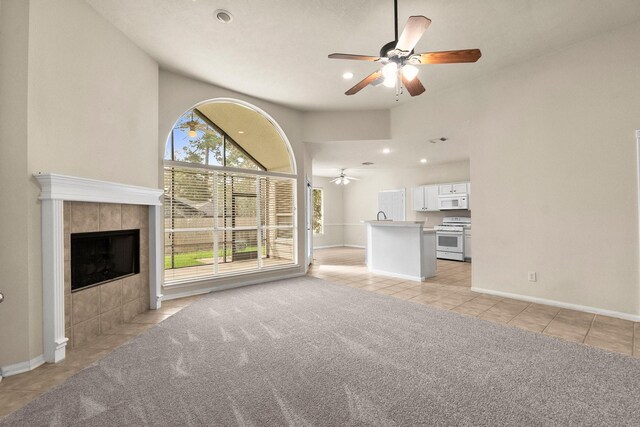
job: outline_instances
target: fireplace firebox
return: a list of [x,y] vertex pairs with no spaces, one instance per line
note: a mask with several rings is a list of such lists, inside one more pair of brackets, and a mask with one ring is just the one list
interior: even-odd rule
[[111,281],[140,272],[140,229],[133,230],[122,230],[101,232],[75,233],[71,234],[71,288],[72,292]]

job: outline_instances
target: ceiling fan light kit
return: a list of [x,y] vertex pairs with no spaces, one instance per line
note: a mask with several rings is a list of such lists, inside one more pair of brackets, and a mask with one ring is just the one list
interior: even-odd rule
[[344,174],[345,169],[341,169],[340,174],[339,176],[334,178],[330,182],[334,183],[337,185],[348,185],[351,181],[358,180],[358,178],[347,176]]
[[416,16],[410,16],[402,33],[398,38],[398,9],[397,0],[394,0],[394,17],[395,39],[382,47],[378,57],[374,56],[335,53],[328,55],[330,59],[362,60],[384,64],[381,69],[369,75],[345,92],[346,95],[353,95],[369,85],[378,86],[381,82],[385,87],[396,87],[396,100],[398,100],[404,86],[411,96],[417,96],[425,92],[425,88],[417,77],[418,69],[415,65],[430,64],[463,63],[476,62],[481,56],[480,49],[472,49],[437,52],[414,53],[414,48],[431,23],[430,19],[420,15]]
[[188,134],[189,138],[193,139],[197,137],[197,128],[198,122],[194,120],[194,116],[192,112],[190,121],[186,123],[189,129]]
[[384,66],[383,65],[382,72],[384,79],[383,84],[387,87],[393,87],[396,85],[397,79],[398,65],[394,62],[390,62]]
[[408,81],[412,81],[417,75],[419,71],[417,67],[413,66],[414,65],[406,64],[402,69],[403,77],[407,79]]

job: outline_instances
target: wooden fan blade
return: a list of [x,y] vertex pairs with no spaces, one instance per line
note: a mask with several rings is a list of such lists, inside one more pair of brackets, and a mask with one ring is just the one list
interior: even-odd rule
[[403,84],[412,97],[417,96],[426,91],[424,87],[417,76],[410,81],[403,76],[402,78]]
[[405,27],[396,44],[396,49],[407,53],[400,56],[406,56],[411,52],[419,40],[430,24],[431,20],[423,16],[410,16]]
[[327,56],[329,57],[327,58],[334,59],[358,60],[369,61],[378,61],[382,58],[375,56],[359,55],[351,54],[337,53],[333,53]]
[[354,95],[368,85],[377,79],[382,76],[381,71],[375,71],[366,77],[354,86],[344,93],[347,95]]
[[429,52],[417,54],[411,57],[418,57],[421,64],[435,64],[458,63],[469,63],[476,62],[481,57],[481,53],[479,49],[468,49],[466,50],[443,51],[439,52]]

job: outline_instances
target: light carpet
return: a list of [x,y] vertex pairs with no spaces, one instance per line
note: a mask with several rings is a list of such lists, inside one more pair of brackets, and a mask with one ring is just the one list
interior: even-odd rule
[[640,425],[640,360],[579,345],[445,311],[307,277],[211,293],[67,380],[20,410],[0,420],[0,425],[109,426],[115,425],[262,426],[297,425],[333,426],[458,425]]

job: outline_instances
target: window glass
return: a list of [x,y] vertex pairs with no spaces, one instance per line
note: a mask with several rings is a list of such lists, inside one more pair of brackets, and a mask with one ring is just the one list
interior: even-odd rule
[[[281,146],[277,147],[272,136],[272,143],[265,145],[259,137],[252,139],[247,136],[263,134],[252,131],[249,116],[239,121],[226,111],[213,109],[201,110],[196,108],[181,116],[170,134],[165,152],[164,183],[165,269],[165,286],[229,274],[244,274],[274,267],[295,265],[297,241],[295,214],[296,175],[280,176],[260,172],[267,170],[251,153],[269,163],[275,172],[291,171],[293,163],[284,140],[280,140]],[[240,138],[252,151],[248,151],[224,131],[232,132],[234,136],[244,135]],[[246,132],[236,132],[233,125],[247,125]],[[224,117],[226,129],[215,121],[215,117]],[[247,108],[233,110],[242,118]]]
[[295,178],[257,176],[249,172],[245,173],[190,167],[165,166],[164,172],[165,252],[165,284],[170,284],[226,274],[238,274],[273,267],[295,264],[296,243],[295,216]]
[[314,188],[312,191],[312,207],[313,211],[312,224],[313,234],[323,234],[323,190],[319,188]]
[[223,166],[256,170],[266,169],[261,165],[235,141],[218,128],[216,124],[204,116],[198,110],[194,109],[184,114],[174,126],[165,150],[165,159],[204,165]]
[[257,170],[261,169],[247,154],[242,151],[236,146],[235,142],[228,138],[227,139],[225,154],[226,166],[231,167],[251,169]]
[[[205,165],[213,165],[222,166],[224,163],[224,148],[223,135],[217,130],[204,121],[200,116],[192,111],[182,116],[173,129],[168,146],[173,146],[173,151],[169,148],[165,155],[165,160],[173,160]],[[166,156],[173,154],[173,158]]]

